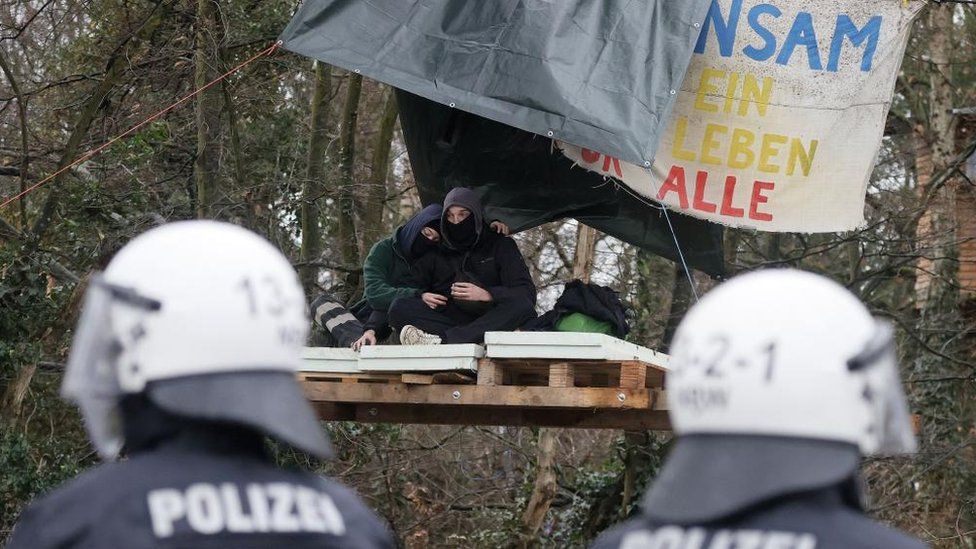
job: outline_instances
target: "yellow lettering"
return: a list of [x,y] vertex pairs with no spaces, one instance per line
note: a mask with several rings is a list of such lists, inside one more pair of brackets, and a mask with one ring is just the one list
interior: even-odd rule
[[729,75],[728,85],[726,89],[725,100],[723,112],[726,113],[731,113],[736,90],[738,85],[738,80],[739,74],[732,71]]
[[694,161],[696,157],[694,152],[683,148],[683,143],[684,143],[687,131],[687,118],[683,116],[678,118],[675,131],[675,137],[672,149],[672,156],[676,159],[688,161]]
[[778,146],[787,143],[788,139],[786,136],[777,134],[764,134],[762,140],[759,159],[758,170],[767,173],[777,173],[780,169],[779,165],[770,163],[780,152]]
[[721,165],[722,160],[711,153],[720,146],[721,142],[715,139],[715,134],[727,134],[729,129],[725,126],[713,124],[707,124],[704,133],[701,144],[700,162],[707,164],[717,165]]
[[754,102],[760,116],[765,116],[767,107],[771,98],[773,86],[773,79],[767,76],[763,78],[761,89],[757,79],[754,75],[746,74],[744,80],[742,98],[739,104],[738,113],[741,116],[745,116],[748,111],[749,104]]
[[711,80],[717,78],[725,78],[725,72],[711,68],[704,68],[701,75],[694,105],[695,108],[706,112],[717,112],[719,107],[715,104],[710,102],[706,99],[706,95],[713,94],[719,90],[717,86],[711,83]]
[[804,176],[809,176],[809,172],[818,146],[818,140],[811,140],[809,144],[809,150],[804,150],[803,143],[799,138],[792,138],[791,143],[790,152],[787,164],[786,174],[791,175],[794,173],[797,160],[799,160],[800,166]]
[[752,147],[755,141],[755,136],[752,132],[739,128],[733,130],[731,143],[727,163],[730,168],[739,169],[743,169],[748,167],[753,164],[755,157]]

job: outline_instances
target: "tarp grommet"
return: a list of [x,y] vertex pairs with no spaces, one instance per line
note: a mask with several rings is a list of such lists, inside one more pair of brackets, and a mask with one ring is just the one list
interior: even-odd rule
[[553,130],[548,130],[547,132],[547,136],[549,137],[553,137],[554,133]]
[[455,102],[450,102],[448,107],[455,108],[456,105]]
[[669,93],[671,94],[669,95],[674,95],[676,94],[676,90],[672,89],[671,89]]

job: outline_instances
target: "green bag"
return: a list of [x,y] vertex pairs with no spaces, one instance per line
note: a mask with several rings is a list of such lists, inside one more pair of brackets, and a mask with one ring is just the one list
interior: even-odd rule
[[555,327],[557,331],[568,332],[576,332],[599,333],[612,335],[612,326],[610,322],[606,321],[601,321],[579,312],[575,312],[564,316],[556,323]]

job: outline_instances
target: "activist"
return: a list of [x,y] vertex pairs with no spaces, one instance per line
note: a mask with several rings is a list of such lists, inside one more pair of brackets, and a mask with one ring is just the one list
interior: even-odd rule
[[406,285],[412,262],[437,245],[440,240],[439,225],[441,214],[441,204],[427,206],[395,230],[393,234],[375,243],[363,263],[364,281],[364,297],[348,311],[340,301],[328,294],[320,295],[311,306],[316,324],[331,335],[340,347],[351,347],[357,350],[387,336],[389,332],[387,313],[392,302],[396,297],[417,295],[417,290]]
[[898,374],[891,327],[872,318],[867,309],[844,288],[821,276],[794,270],[767,270],[740,276],[712,291],[691,309],[677,330],[666,384],[672,424],[678,440],[644,499],[641,514],[597,538],[594,548],[684,547],[871,548],[922,548],[923,543],[866,518],[858,469],[862,455],[914,453],[915,442]]
[[237,226],[209,221],[189,221],[166,225],[141,235],[120,250],[103,273],[92,277],[66,368],[61,394],[79,406],[92,442],[102,459],[115,460],[124,444],[126,460],[97,467],[28,507],[13,532],[9,548],[114,547],[132,549],[155,547],[394,547],[389,531],[350,490],[333,481],[305,472],[277,467],[265,446],[265,436],[317,458],[331,457],[331,447],[294,378],[308,326],[304,296],[297,275],[285,257],[265,240]]
[[395,299],[390,310],[390,324],[399,332],[401,344],[482,343],[486,331],[514,329],[535,316],[536,289],[518,247],[513,240],[488,230],[480,200],[475,192],[466,188],[455,188],[445,197],[441,222],[442,245],[419,259],[412,269],[411,285],[421,289],[421,295]]
[[[359,350],[365,345],[372,345],[389,335],[388,312],[393,300],[399,297],[417,295],[417,290],[407,285],[411,265],[415,260],[436,247],[440,241],[440,220],[442,208],[440,204],[428,205],[387,237],[374,244],[364,262],[364,297],[348,311],[337,298],[327,294],[320,295],[311,306],[316,324],[331,335],[338,345]],[[507,235],[509,231],[507,224],[495,219],[489,226],[496,232]]]

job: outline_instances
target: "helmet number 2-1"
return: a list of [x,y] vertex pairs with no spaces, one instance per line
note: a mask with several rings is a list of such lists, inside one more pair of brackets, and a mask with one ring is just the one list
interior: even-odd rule
[[755,369],[766,383],[772,383],[776,362],[776,341],[770,341],[762,346],[749,349],[733,349],[730,337],[726,334],[713,334],[701,343],[693,346],[685,342],[680,346],[686,348],[683,354],[682,361],[694,368],[699,370],[705,378],[718,379],[724,378],[731,368],[740,369]]
[[256,284],[251,277],[245,277],[238,285],[245,295],[248,303],[248,310],[253,317],[265,313],[275,317],[281,316],[285,311],[287,304],[278,281],[270,276],[265,276],[259,280],[260,284]]

